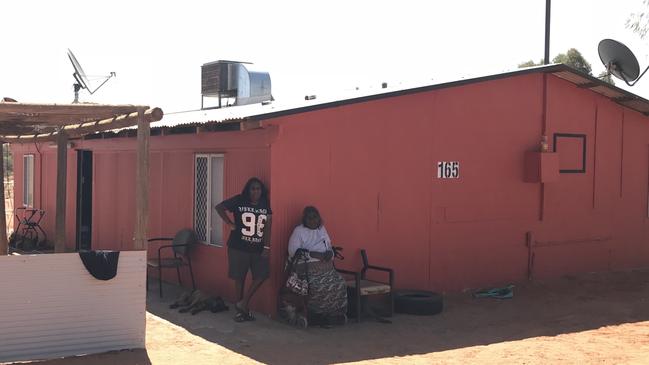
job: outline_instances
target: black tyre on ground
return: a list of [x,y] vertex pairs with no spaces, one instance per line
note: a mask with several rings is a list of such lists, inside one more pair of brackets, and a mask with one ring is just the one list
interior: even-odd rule
[[394,292],[394,298],[395,312],[399,313],[419,315],[433,315],[442,312],[443,308],[443,298],[441,294],[428,291],[412,290],[399,290]]

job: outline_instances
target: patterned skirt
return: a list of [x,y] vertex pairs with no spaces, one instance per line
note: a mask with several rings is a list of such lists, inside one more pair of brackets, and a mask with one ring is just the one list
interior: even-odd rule
[[[332,262],[312,262],[308,263],[308,275],[309,291],[308,310],[313,313],[325,315],[341,315],[346,313],[347,309],[347,295],[346,284],[343,278],[335,269]],[[298,272],[304,272],[302,265],[298,265]]]

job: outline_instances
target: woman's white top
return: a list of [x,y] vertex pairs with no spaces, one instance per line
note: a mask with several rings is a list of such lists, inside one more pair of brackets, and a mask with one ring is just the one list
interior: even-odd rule
[[[324,226],[322,225],[316,229],[311,229],[303,225],[299,225],[294,230],[289,240],[288,251],[291,258],[299,248],[311,251],[320,252],[326,252],[327,250],[331,250],[331,240]],[[312,258],[308,261],[319,261],[319,260]]]

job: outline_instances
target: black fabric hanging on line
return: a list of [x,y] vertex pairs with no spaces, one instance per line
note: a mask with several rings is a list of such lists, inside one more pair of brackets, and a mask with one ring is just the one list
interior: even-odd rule
[[116,276],[119,257],[119,251],[107,251],[99,250],[97,251],[80,251],[79,255],[83,264],[89,273],[98,280],[110,280]]

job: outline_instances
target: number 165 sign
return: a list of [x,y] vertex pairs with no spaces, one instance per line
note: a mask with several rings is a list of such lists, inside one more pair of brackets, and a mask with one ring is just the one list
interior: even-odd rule
[[455,179],[459,178],[459,161],[451,161],[449,162],[445,161],[441,161],[437,163],[437,177],[444,179]]

